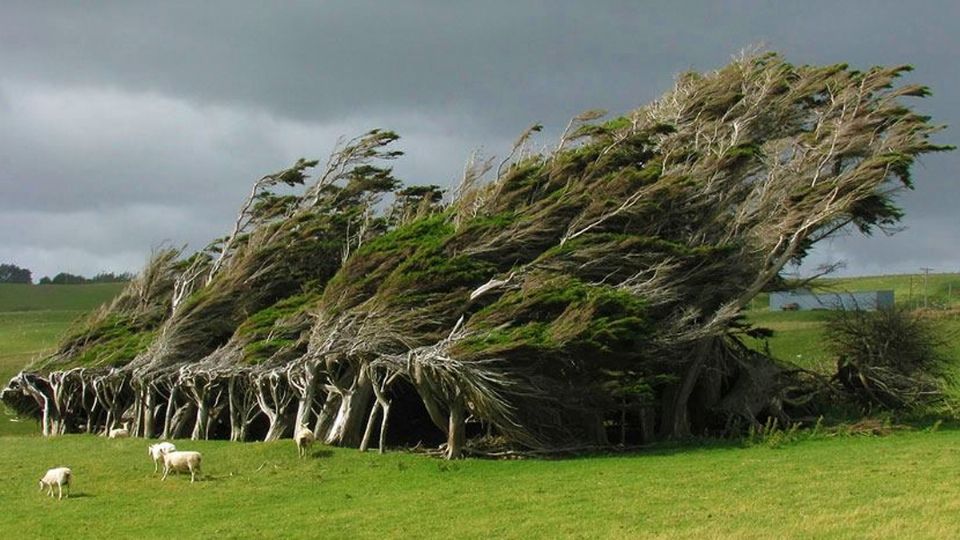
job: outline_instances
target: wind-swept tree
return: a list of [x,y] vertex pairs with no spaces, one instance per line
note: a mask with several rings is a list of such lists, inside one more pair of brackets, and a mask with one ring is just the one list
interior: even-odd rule
[[[305,172],[319,163],[306,161],[257,181],[230,234],[187,260],[160,264],[163,287],[148,287],[145,275],[132,282],[121,304],[105,310],[39,366],[57,371],[91,365],[119,367],[85,372],[78,384],[98,398],[93,406],[56,405],[48,378],[25,373],[4,392],[5,400],[56,423],[104,425],[132,415],[138,434],[213,436],[276,438],[307,422],[328,443],[367,448],[371,441],[438,439],[447,458],[462,456],[476,438],[538,450],[557,450],[703,432],[721,434],[807,409],[821,388],[812,376],[743,346],[743,311],[759,292],[779,281],[785,264],[801,260],[815,243],[850,227],[868,234],[894,226],[902,216],[895,194],[914,185],[909,170],[919,155],[947,149],[928,140],[939,129],[903,102],[929,93],[923,86],[893,84],[909,67],[852,70],[845,66],[793,66],[774,54],[741,57],[714,73],[681,75],[673,89],[651,104],[604,123],[596,110],[574,118],[550,154],[530,151],[539,124],[526,130],[503,161],[473,159],[448,205],[436,186],[401,189],[384,162],[399,156],[387,147],[397,135],[379,130],[340,144],[309,186]],[[104,321],[131,320],[138,288],[152,290],[142,309],[157,317],[134,343],[111,337]],[[271,187],[305,185],[301,195],[280,195]],[[127,343],[138,352],[117,354],[116,343]],[[378,203],[387,192],[395,193],[392,207]]]

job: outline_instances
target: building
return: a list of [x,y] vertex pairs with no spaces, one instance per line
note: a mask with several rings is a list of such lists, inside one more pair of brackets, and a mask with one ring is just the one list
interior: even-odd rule
[[769,296],[769,307],[770,311],[793,310],[837,309],[853,310],[857,309],[866,310],[875,310],[879,308],[892,308],[894,304],[894,291],[890,290],[875,291],[841,292],[821,292],[815,293],[807,289],[798,289],[796,290],[771,292]]

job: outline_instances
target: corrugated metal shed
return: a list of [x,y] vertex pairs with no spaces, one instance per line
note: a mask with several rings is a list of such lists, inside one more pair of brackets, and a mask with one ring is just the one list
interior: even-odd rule
[[769,307],[770,311],[793,310],[836,309],[853,310],[857,309],[866,310],[893,307],[894,303],[894,294],[893,290],[845,292],[822,292],[816,293],[803,289],[771,292],[769,298]]

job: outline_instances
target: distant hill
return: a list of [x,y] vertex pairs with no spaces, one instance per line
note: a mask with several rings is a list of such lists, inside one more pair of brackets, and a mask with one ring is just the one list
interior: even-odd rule
[[[113,299],[124,287],[125,283],[100,283],[96,284],[62,285],[0,284],[0,380],[6,381],[21,370],[35,358],[54,349],[63,336],[74,322],[99,306]],[[37,425],[32,422],[8,422],[5,415],[0,417],[0,435],[37,433]]]
[[123,288],[126,284],[121,282],[74,285],[40,285],[18,284],[0,284],[0,312],[11,312],[44,310],[75,311],[89,311],[114,298]]

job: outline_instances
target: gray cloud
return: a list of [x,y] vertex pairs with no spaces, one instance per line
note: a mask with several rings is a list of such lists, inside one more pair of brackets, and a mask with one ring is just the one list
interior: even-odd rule
[[[932,85],[935,95],[917,105],[940,122],[960,126],[960,77],[954,57],[960,41],[952,28],[960,13],[957,2],[845,2],[674,2],[652,7],[638,2],[371,2],[275,3],[241,2],[46,3],[15,0],[0,8],[0,247],[0,258],[29,266],[39,275],[59,271],[128,270],[140,265],[151,246],[165,239],[195,245],[222,233],[251,180],[301,156],[323,157],[338,137],[381,126],[399,130],[407,155],[396,167],[410,182],[450,183],[473,148],[503,153],[522,127],[541,120],[554,135],[572,114],[594,106],[622,112],[643,104],[668,89],[678,71],[717,68],[743,47],[762,42],[797,63],[914,64],[918,68],[909,80]],[[960,200],[953,176],[960,158],[950,154],[928,157],[917,171],[917,191],[904,195],[907,231],[891,238],[844,237],[815,252],[813,260],[847,257],[849,273],[926,265],[949,270],[960,269],[960,257],[952,247],[958,224],[952,213]],[[957,140],[951,131],[942,140]]]

